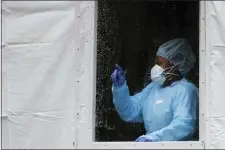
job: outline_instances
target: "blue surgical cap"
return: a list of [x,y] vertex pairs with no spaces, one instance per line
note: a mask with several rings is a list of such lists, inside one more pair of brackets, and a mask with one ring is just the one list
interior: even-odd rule
[[171,40],[161,45],[158,50],[156,55],[159,56],[163,57],[169,61],[171,63],[176,66],[180,73],[184,76],[186,76],[189,71],[194,67],[196,60],[195,56],[190,45],[188,43],[186,39],[181,38],[177,39]]

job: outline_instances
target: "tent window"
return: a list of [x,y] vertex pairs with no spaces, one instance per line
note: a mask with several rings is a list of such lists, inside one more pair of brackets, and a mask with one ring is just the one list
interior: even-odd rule
[[[196,55],[197,59],[196,65],[187,78],[198,87],[199,77],[199,5],[198,1],[145,1],[133,1],[99,1],[98,6],[97,54],[97,79],[96,108],[95,141],[134,141],[136,138],[145,133],[145,129],[143,124],[133,123],[127,123],[121,120],[112,102],[111,81],[110,76],[116,63],[120,64],[127,72],[126,77],[131,95],[132,95],[142,90],[150,82],[149,70],[154,64],[155,55],[158,47],[166,41],[176,38],[186,38],[189,42]],[[198,129],[193,140],[198,140]]]

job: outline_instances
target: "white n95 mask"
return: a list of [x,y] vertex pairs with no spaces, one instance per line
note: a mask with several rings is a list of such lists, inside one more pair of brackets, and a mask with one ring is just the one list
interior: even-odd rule
[[152,81],[157,83],[161,85],[163,85],[164,81],[165,83],[166,78],[163,73],[164,73],[164,70],[166,69],[164,69],[158,65],[156,64],[151,70],[151,79]]

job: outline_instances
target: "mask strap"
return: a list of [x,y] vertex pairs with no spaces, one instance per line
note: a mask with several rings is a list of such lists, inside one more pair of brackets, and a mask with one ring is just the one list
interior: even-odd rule
[[166,75],[173,76],[171,75],[179,76],[180,76],[180,75],[172,73],[163,73]]
[[[172,74],[170,73],[171,71],[172,70],[177,66],[182,63],[185,62],[185,59],[183,60],[181,62],[177,63],[174,65],[169,67],[164,70],[165,71],[169,69],[169,71],[166,71],[168,72],[164,74]],[[173,74],[173,75],[177,75],[178,76],[177,74]]]
[[167,67],[164,71],[170,70],[167,72],[169,72],[173,69],[174,69],[175,66],[169,66],[171,67]]

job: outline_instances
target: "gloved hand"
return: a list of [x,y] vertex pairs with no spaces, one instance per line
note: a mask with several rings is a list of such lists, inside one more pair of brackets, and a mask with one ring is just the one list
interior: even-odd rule
[[134,141],[136,142],[151,142],[153,141],[143,136],[141,136]]
[[116,63],[114,71],[111,76],[112,81],[114,86],[117,87],[118,87],[122,86],[125,82],[125,74],[123,69],[117,64]]

